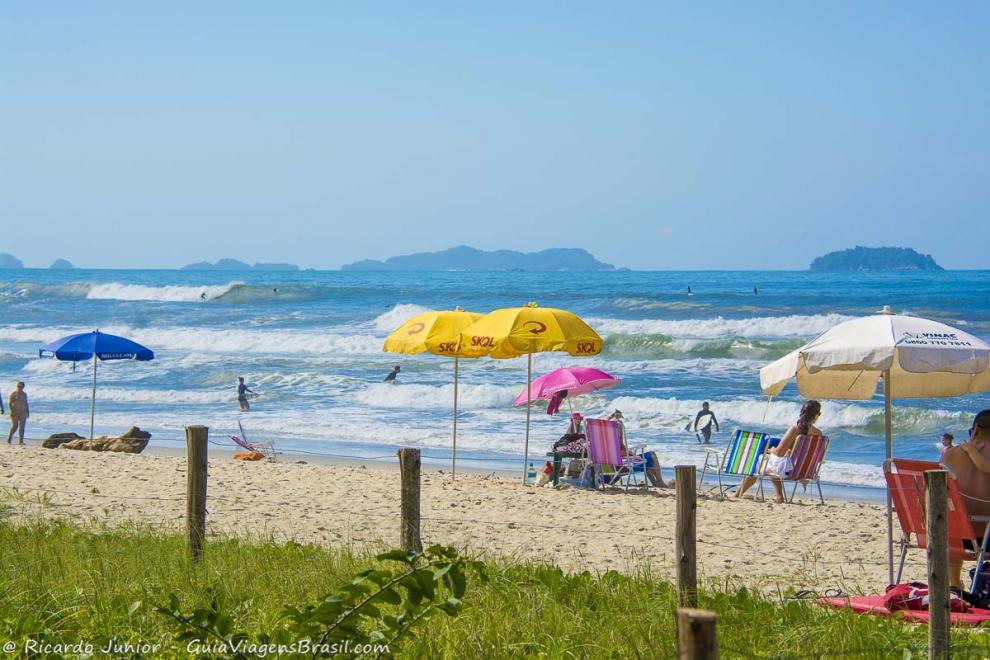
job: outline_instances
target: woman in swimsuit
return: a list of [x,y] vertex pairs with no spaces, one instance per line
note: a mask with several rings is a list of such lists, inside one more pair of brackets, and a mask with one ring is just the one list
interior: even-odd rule
[[[814,425],[821,413],[821,404],[815,400],[808,400],[803,405],[797,422],[789,428],[781,439],[780,443],[769,451],[763,473],[769,476],[776,492],[775,503],[784,503],[783,488],[781,478],[786,478],[794,467],[790,454],[796,439],[801,435],[822,435],[821,431]],[[746,477],[742,482],[736,493],[736,498],[740,497],[757,481],[757,477]]]

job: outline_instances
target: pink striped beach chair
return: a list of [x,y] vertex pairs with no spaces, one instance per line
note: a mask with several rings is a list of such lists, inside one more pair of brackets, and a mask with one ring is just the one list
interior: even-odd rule
[[770,439],[768,434],[737,429],[733,434],[726,449],[722,451],[705,447],[706,459],[698,483],[699,489],[703,483],[705,475],[710,467],[717,477],[719,496],[723,496],[732,486],[723,485],[722,476],[729,476],[745,478],[757,476],[763,464]]
[[262,454],[266,459],[274,461],[277,460],[277,452],[272,441],[250,442],[247,438],[246,433],[240,421],[237,421],[241,435],[228,435],[232,442],[250,452],[256,452]]
[[649,489],[649,482],[645,475],[645,458],[643,454],[644,446],[628,447],[625,456],[622,450],[622,431],[620,426],[615,420],[585,419],[585,432],[588,443],[589,466],[594,470],[594,487],[603,489],[607,485],[612,485],[624,480],[626,493],[631,484],[639,485],[635,476],[637,472],[643,475],[643,486]]
[[[784,486],[786,502],[793,503],[798,483],[811,481],[815,482],[819,492],[820,501],[824,505],[824,500],[821,488],[819,472],[826,455],[830,442],[830,437],[822,435],[800,435],[795,441],[790,453],[791,459],[794,466],[789,475],[781,481],[794,483],[790,497],[786,499],[786,486]],[[763,490],[763,477],[761,476],[759,485],[761,497]]]

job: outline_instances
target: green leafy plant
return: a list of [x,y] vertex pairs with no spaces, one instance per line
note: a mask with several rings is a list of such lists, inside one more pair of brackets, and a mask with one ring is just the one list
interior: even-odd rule
[[248,657],[260,646],[310,652],[314,658],[334,655],[347,645],[352,648],[358,645],[393,652],[405,637],[410,637],[418,624],[439,611],[453,618],[460,613],[467,588],[467,571],[471,571],[483,581],[487,580],[482,563],[462,558],[453,547],[432,546],[422,552],[393,551],[377,555],[375,559],[388,565],[362,571],[337,591],[316,603],[299,607],[288,605],[283,608],[281,626],[271,633],[252,633],[236,629],[234,615],[221,610],[214,598],[209,607],[183,613],[178,595],[172,594],[168,606],[159,606],[155,610],[181,625],[175,639],[185,642],[200,641],[223,651],[217,655],[233,657]]

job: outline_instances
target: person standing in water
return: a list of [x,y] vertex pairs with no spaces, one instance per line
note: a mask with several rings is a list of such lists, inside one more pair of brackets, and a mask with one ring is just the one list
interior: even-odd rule
[[708,402],[703,402],[702,408],[696,415],[693,425],[696,436],[700,432],[704,439],[703,444],[710,444],[712,432],[711,427],[714,422],[715,431],[720,431],[719,425],[714,413],[710,411]]
[[396,384],[396,378],[401,368],[399,365],[395,365],[391,371],[385,377],[383,382],[391,384]]
[[237,399],[241,410],[246,412],[250,410],[250,406],[248,400],[248,394],[257,394],[249,389],[244,382],[244,376],[238,376],[237,395]]
[[11,427],[6,441],[10,444],[15,431],[19,432],[19,444],[24,445],[25,424],[29,416],[29,408],[27,395],[24,391],[25,382],[19,381],[16,384],[16,389],[10,394],[8,407],[11,420]]

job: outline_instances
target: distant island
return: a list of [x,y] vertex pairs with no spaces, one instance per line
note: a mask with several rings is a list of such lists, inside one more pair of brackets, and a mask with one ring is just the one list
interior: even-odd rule
[[21,269],[24,267],[21,261],[12,255],[5,253],[0,253],[0,269]]
[[599,261],[584,249],[570,248],[553,248],[531,253],[525,253],[509,250],[484,251],[467,246],[458,246],[447,250],[392,257],[384,261],[364,260],[342,266],[343,271],[613,271],[616,267]]
[[69,261],[61,258],[54,261],[49,267],[51,269],[74,269],[77,267]]
[[215,263],[205,262],[199,262],[183,266],[181,270],[207,270],[230,271],[298,271],[299,267],[295,265],[284,263],[255,263],[253,266],[238,260],[229,258],[222,258]]
[[832,252],[817,258],[810,264],[810,269],[816,271],[943,271],[942,267],[938,265],[930,255],[922,254],[910,248],[890,247],[870,248],[859,246],[855,248]]

